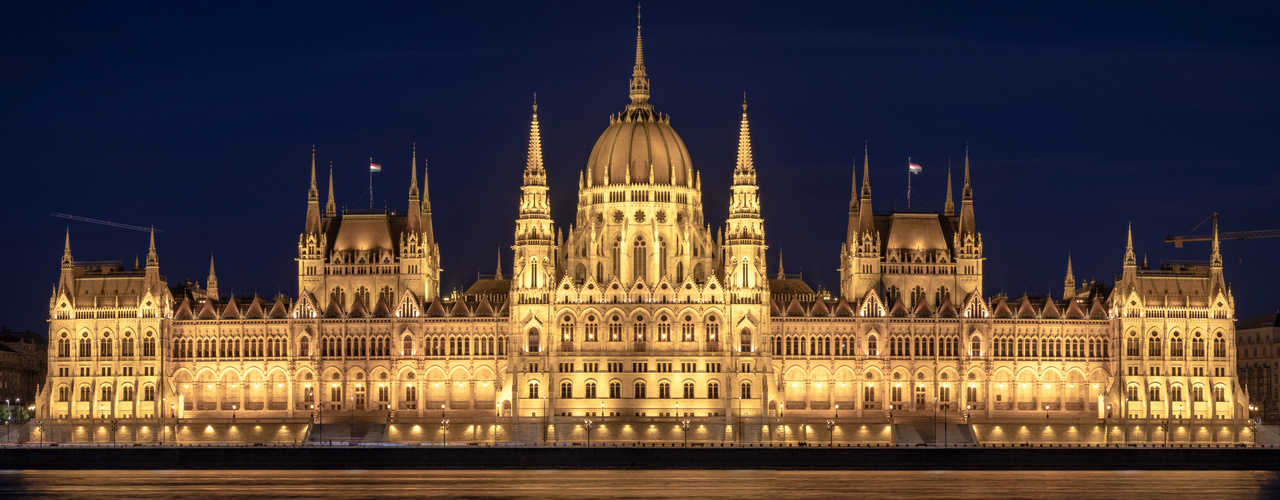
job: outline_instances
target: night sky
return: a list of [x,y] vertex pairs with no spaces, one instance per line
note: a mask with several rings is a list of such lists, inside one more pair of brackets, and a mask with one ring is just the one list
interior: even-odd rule
[[[76,260],[133,260],[147,252],[147,233],[49,217],[56,212],[156,228],[161,270],[170,282],[206,280],[209,256],[216,255],[221,292],[296,295],[296,246],[304,221],[311,146],[316,145],[323,197],[327,166],[333,161],[339,206],[367,207],[369,157],[385,168],[374,176],[374,204],[405,211],[412,143],[430,163],[430,191],[446,289],[468,287],[478,272],[492,273],[500,250],[507,274],[533,95],[536,91],[555,219],[563,227],[573,218],[577,177],[610,114],[624,109],[634,53],[635,6],[628,2],[481,2],[365,7],[360,3],[189,7],[183,2],[140,7],[20,1],[0,16],[0,140],[6,237],[1,246],[0,325],[42,331],[67,227]],[[1204,2],[1123,7],[1075,2],[1017,2],[973,6],[960,2],[796,7],[787,3],[646,2],[643,8],[645,59],[656,109],[669,115],[702,175],[706,217],[717,229],[725,219],[743,92],[747,94],[772,273],[781,251],[788,273],[802,272],[810,285],[838,289],[838,251],[844,235],[852,161],[869,141],[875,209],[906,206],[907,158],[922,165],[911,207],[941,210],[949,160],[959,186],[966,141],[970,146],[978,228],[985,238],[986,294],[1060,294],[1069,252],[1078,278],[1112,281],[1121,270],[1127,223],[1133,223],[1136,252],[1155,266],[1163,259],[1208,259],[1207,242],[1176,249],[1163,238],[1189,232],[1217,210],[1223,232],[1280,228],[1280,2]],[[1278,310],[1280,238],[1222,243],[1240,318]]]

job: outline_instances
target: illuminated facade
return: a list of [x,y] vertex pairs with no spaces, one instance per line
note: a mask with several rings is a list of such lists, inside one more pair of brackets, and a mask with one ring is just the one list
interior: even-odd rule
[[703,218],[701,180],[681,139],[651,103],[638,30],[629,105],[611,119],[580,172],[574,221],[558,227],[551,218],[548,176],[567,173],[544,165],[535,104],[509,272],[483,278],[464,293],[440,294],[441,257],[434,232],[425,168],[420,191],[414,158],[406,213],[336,210],[330,174],[328,201],[322,211],[313,155],[305,221],[298,245],[296,298],[222,297],[212,263],[206,286],[170,286],[160,272],[154,234],[144,268],[128,271],[116,263],[77,263],[68,236],[60,280],[50,299],[49,376],[37,405],[42,418],[225,418],[236,412],[243,417],[326,419],[326,410],[373,421],[436,418],[436,411],[451,418],[519,423],[523,419],[602,416],[625,419],[687,417],[728,426],[737,418],[840,417],[876,420],[942,410],[993,421],[1041,415],[1066,418],[1241,418],[1248,401],[1236,383],[1233,299],[1223,280],[1217,242],[1209,266],[1150,269],[1137,264],[1130,237],[1121,278],[1112,289],[1095,282],[1077,288],[1068,260],[1063,298],[989,296],[983,292],[983,242],[977,227],[967,153],[958,212],[948,183],[944,213],[873,213],[868,156],[864,154],[862,182],[854,181],[840,263],[840,290],[833,297],[780,270],[771,278],[765,264],[766,239],[744,103],[728,219],[717,231]]

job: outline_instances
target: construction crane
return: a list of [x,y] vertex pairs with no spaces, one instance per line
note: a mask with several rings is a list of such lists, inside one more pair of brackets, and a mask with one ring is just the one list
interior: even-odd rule
[[[1218,236],[1220,240],[1225,240],[1232,239],[1239,240],[1265,238],[1280,237],[1280,230],[1259,230],[1255,231],[1220,232]],[[1182,248],[1184,243],[1191,242],[1212,241],[1213,235],[1201,235],[1191,236],[1190,234],[1182,236],[1167,235],[1165,242],[1174,244],[1176,248]],[[1216,227],[1218,213],[1214,212],[1212,218]]]
[[126,229],[148,232],[162,233],[163,231],[158,229],[124,224],[101,220],[84,217],[65,214],[55,212],[50,214],[50,216],[91,223]]

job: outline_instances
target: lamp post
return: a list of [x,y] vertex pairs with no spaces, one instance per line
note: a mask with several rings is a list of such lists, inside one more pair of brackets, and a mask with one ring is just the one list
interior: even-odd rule
[[[170,405],[171,411],[171,417],[175,419],[175,441],[174,439],[175,443],[177,439],[176,432],[176,405],[172,404]],[[161,412],[163,412],[163,408],[162,407]]]
[[1170,428],[1170,419],[1164,419],[1161,423],[1160,427],[1163,435],[1164,435],[1164,446],[1168,447],[1168,435]]
[[682,428],[684,435],[684,446],[687,447],[687,433],[690,427],[691,423],[689,419],[685,419],[681,421],[680,426]]
[[112,417],[110,421],[110,425],[112,442],[113,448],[116,444],[116,441],[118,425],[118,418]]
[[944,447],[946,447],[948,443],[948,433],[946,413],[949,408],[949,403],[944,403],[941,405],[943,412],[943,417],[944,443]]
[[826,425],[829,432],[829,447],[833,446],[833,440],[835,423],[835,419],[829,419],[826,421]]
[[586,433],[587,442],[587,446],[590,447],[590,433],[593,422],[591,419],[586,419],[584,422],[584,426]]
[[[103,415],[104,421],[106,418],[104,406],[104,405],[100,404],[99,408],[99,412]],[[92,430],[95,436],[95,441],[96,439],[96,429]]]
[[236,412],[238,408],[238,404],[233,404],[233,410],[232,422],[233,427],[235,423]]
[[45,426],[43,421],[37,421],[36,429],[37,429],[39,434],[39,438],[38,445],[43,443],[43,431]]
[[441,438],[442,446],[446,445],[447,441],[447,433],[450,422],[446,419],[441,420]]

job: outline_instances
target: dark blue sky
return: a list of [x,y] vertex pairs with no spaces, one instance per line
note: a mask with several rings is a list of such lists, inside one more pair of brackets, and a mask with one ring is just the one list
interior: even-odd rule
[[[367,157],[384,164],[375,178],[376,203],[404,210],[411,143],[431,164],[431,194],[448,287],[466,287],[480,270],[490,274],[500,248],[508,267],[521,171],[524,165],[531,95],[537,91],[554,214],[563,226],[572,216],[577,174],[610,115],[625,106],[634,47],[634,5],[627,2],[417,4],[368,8],[347,4],[130,7],[31,2],[9,7],[0,22],[0,152],[7,219],[0,324],[42,331],[67,225],[77,260],[126,260],[146,252],[146,234],[48,217],[59,212],[157,228],[162,271],[171,281],[206,279],[208,255],[216,253],[221,286],[240,294],[296,294],[296,241],[303,224],[310,147],[316,144],[320,165],[335,164],[339,204],[356,206],[367,186]],[[1136,250],[1155,265],[1162,259],[1208,259],[1207,243],[1176,250],[1162,239],[1184,233],[1218,210],[1224,231],[1280,227],[1280,3],[1131,5],[1037,2],[798,6],[773,3],[648,2],[644,8],[646,62],[657,110],[670,114],[703,177],[707,220],[723,224],[743,90],[748,94],[772,271],[781,250],[789,273],[802,271],[809,283],[834,288],[848,199],[850,163],[869,140],[876,209],[905,205],[906,157],[923,165],[912,207],[942,206],[947,160],[960,172],[966,140],[971,148],[977,220],[985,242],[987,293],[1060,293],[1067,253],[1073,254],[1078,279],[1112,279],[1121,269],[1126,224],[1133,221]],[[1223,243],[1239,316],[1275,311],[1280,239]]]

